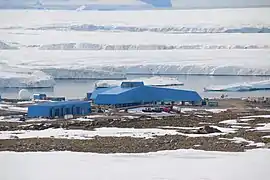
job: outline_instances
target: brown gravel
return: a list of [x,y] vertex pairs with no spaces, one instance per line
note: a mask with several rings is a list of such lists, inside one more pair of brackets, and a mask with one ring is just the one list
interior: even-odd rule
[[66,151],[86,152],[109,153],[133,153],[154,152],[162,150],[167,150],[186,149],[190,148],[211,151],[222,151],[241,152],[247,149],[244,143],[240,144],[232,143],[228,141],[224,140],[218,140],[217,137],[207,138],[193,138],[182,136],[166,136],[158,137],[150,139],[136,138],[126,137],[97,137],[93,139],[87,140],[62,139],[46,138],[17,139],[1,140],[0,147],[1,152],[2,151]]

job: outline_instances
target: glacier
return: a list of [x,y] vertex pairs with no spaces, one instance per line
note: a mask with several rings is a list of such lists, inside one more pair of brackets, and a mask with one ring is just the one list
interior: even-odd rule
[[[256,50],[219,49],[217,50],[188,50],[148,51],[120,51],[117,53],[114,51],[66,51],[64,54],[63,51],[49,51],[31,50],[31,54],[27,51],[3,51],[1,54],[3,60],[13,67],[20,68],[27,68],[41,71],[57,79],[108,79],[119,78],[124,79],[128,75],[136,74],[141,75],[145,74],[152,75],[163,75],[167,74],[172,75],[185,75],[236,76],[240,75],[245,76],[255,75],[266,76],[270,76],[270,71],[269,50],[262,49]],[[254,64],[254,60],[260,63]]]
[[0,67],[0,88],[48,88],[52,87],[56,84],[55,83],[54,79],[41,71],[34,71],[26,69],[21,69],[11,68],[5,67],[7,68]]
[[[5,63],[10,68],[15,69],[19,72],[8,73],[13,77],[30,78],[33,85],[33,77],[20,73],[20,69],[29,69],[33,71],[45,73],[40,77],[47,77],[51,84],[58,79],[125,79],[130,75],[196,75],[219,76],[270,76],[269,48],[270,44],[270,23],[269,19],[270,13],[270,8],[250,8],[246,9],[213,9],[181,10],[166,10],[156,11],[152,10],[140,11],[91,11],[17,10],[0,10],[0,68],[4,69]],[[0,80],[7,81],[4,75]]]
[[236,92],[253,91],[266,90],[270,90],[270,79],[268,80],[261,81],[255,82],[247,82],[232,84],[220,86],[221,85],[206,87],[208,88],[204,88],[205,91],[209,91],[226,92]]

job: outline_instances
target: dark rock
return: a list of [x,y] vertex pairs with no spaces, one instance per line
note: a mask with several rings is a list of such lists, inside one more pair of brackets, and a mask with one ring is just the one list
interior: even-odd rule
[[221,131],[219,129],[211,127],[212,126],[205,126],[203,127],[198,130],[197,131],[198,134],[203,134],[216,133],[220,133]]

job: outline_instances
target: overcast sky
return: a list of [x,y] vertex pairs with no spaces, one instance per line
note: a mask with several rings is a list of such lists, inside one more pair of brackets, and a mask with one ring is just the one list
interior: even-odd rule
[[[174,8],[208,8],[229,7],[242,7],[263,6],[270,6],[270,0],[141,0],[144,1],[153,1],[157,2],[158,1],[162,2],[167,1],[171,1]],[[36,4],[37,1],[39,1],[46,5],[50,4],[50,5],[54,4],[71,5],[98,4],[117,4],[134,5],[145,4],[139,0],[0,0],[0,4],[2,7],[5,6],[20,6],[25,4],[26,5]]]

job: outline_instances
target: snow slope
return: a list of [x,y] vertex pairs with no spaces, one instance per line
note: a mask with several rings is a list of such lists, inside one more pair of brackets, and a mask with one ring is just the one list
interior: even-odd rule
[[227,91],[231,92],[242,91],[251,91],[266,90],[270,90],[270,80],[264,80],[266,81],[252,82],[246,82],[242,83],[232,84],[221,86],[212,86],[204,88],[206,92],[207,91]]
[[[0,179],[11,180],[19,179],[36,180],[38,176],[38,180],[57,180],[61,179],[70,180],[78,179],[83,180],[95,179],[104,180],[112,179],[123,180],[151,180],[174,180],[178,179],[193,180],[238,180],[242,179],[249,180],[253,180],[257,179],[264,180],[269,180],[269,170],[270,162],[266,160],[270,158],[270,151],[266,149],[262,149],[250,150],[246,152],[240,153],[210,152],[193,150],[164,151],[152,153],[132,154],[105,154],[87,153],[65,152],[0,152],[0,161],[5,163],[0,163],[1,172]],[[45,169],[46,175],[43,174]],[[16,173],[13,172],[15,168]]]

